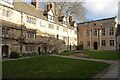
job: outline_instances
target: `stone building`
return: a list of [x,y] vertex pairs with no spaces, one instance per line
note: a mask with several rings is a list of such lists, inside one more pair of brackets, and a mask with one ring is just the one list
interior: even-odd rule
[[47,5],[47,9],[45,11],[38,8],[38,0],[32,0],[31,4],[26,3],[21,1],[22,0],[1,0],[0,3],[0,21],[2,25],[0,27],[1,27],[0,29],[2,33],[1,32],[0,42],[3,42],[1,43],[0,44],[1,54],[4,58],[6,56],[8,57],[12,51],[16,51],[20,53],[37,53],[35,54],[45,53],[49,52],[50,53],[56,50],[58,50],[58,52],[61,52],[65,50],[75,50],[75,46],[77,45],[77,31],[76,26],[77,28],[77,23],[74,23],[76,22],[72,20],[72,16],[67,17],[63,16],[56,16],[55,13],[55,3],[51,3]]
[[119,52],[120,50],[120,24],[118,24],[117,35],[118,47],[117,45]]
[[78,39],[78,45],[82,45],[84,49],[95,50],[116,50],[118,45],[118,41],[120,41],[120,40],[117,40],[116,31],[117,33],[118,22],[117,17],[110,17],[112,18],[107,18],[99,20],[91,21],[80,23],[78,25],[78,33],[77,31]]

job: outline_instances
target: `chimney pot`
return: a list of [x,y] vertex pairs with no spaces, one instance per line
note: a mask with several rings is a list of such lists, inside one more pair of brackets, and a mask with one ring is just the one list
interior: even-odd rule
[[38,10],[38,0],[32,0],[31,4],[34,6],[35,6],[36,10]]
[[53,1],[52,3],[48,3],[47,8],[47,10],[53,9],[52,10],[55,15],[55,3]]
[[69,16],[69,22],[71,23],[73,21],[73,17],[71,16]]

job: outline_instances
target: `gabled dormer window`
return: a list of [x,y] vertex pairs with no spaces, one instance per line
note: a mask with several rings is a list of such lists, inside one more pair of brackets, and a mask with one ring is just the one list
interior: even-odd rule
[[62,23],[66,25],[66,21],[62,21],[64,22]]
[[53,20],[53,16],[52,15],[48,15],[48,20]]
[[49,10],[47,14],[48,14],[48,19],[49,21],[53,21],[54,15],[52,11],[53,10]]
[[66,17],[65,16],[62,21],[64,27],[65,25],[66,27],[67,21]]

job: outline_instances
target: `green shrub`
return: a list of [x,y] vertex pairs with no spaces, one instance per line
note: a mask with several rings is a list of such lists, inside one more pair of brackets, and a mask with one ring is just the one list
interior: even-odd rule
[[65,50],[62,52],[71,52],[69,50]]
[[19,53],[16,52],[16,51],[13,51],[12,53],[11,51],[10,58],[19,58]]
[[37,54],[37,52],[33,52],[32,51],[31,56],[36,56]]
[[51,52],[53,54],[58,54],[58,50],[56,49]]
[[83,45],[78,45],[77,48],[77,50],[83,50],[83,48],[84,50]]

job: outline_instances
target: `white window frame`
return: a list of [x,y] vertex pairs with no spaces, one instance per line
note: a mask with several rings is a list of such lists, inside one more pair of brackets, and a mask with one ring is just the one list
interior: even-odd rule
[[41,27],[45,27],[45,23],[42,19],[40,22],[40,25]]

